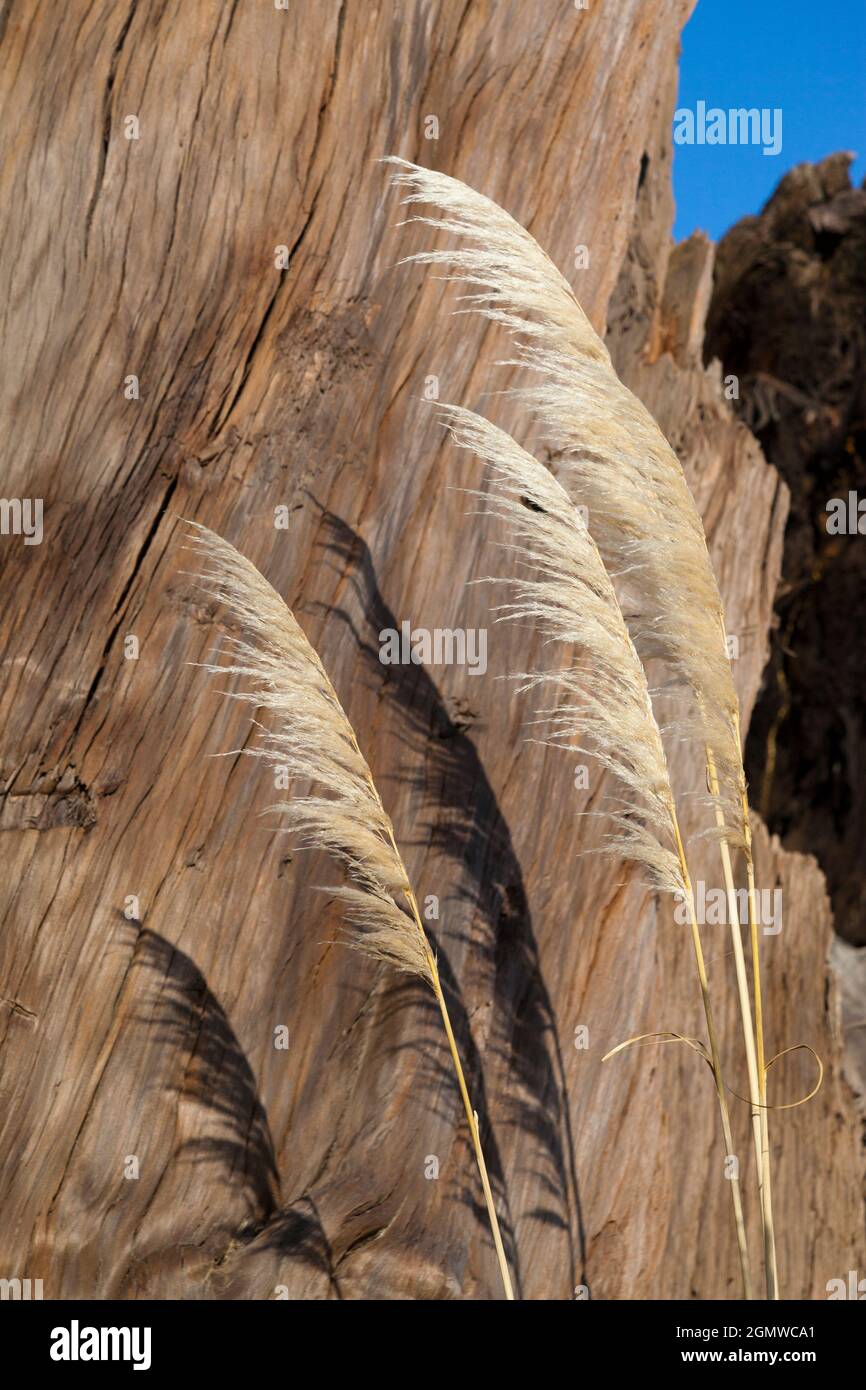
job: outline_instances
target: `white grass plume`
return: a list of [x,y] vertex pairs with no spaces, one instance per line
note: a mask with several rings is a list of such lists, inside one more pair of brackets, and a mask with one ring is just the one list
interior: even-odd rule
[[534,383],[513,393],[526,402],[542,426],[547,443],[561,456],[560,472],[571,498],[588,506],[592,533],[612,574],[627,577],[630,631],[643,658],[662,657],[674,681],[690,688],[695,697],[694,730],[713,751],[719,784],[716,801],[730,843],[742,843],[741,812],[745,787],[738,733],[738,704],[726,648],[723,609],[700,518],[677,457],[645,406],[619,381],[607,351],[563,276],[531,235],[497,204],[452,177],[391,157],[400,170],[393,181],[406,192],[406,204],[433,203],[443,216],[410,218],[460,238],[456,247],[415,253],[404,260],[440,266],[472,290],[462,299],[467,308],[506,326],[514,334],[518,363],[533,370]]
[[340,860],[348,872],[350,884],[330,890],[343,901],[348,921],[358,930],[349,940],[366,953],[433,983],[433,963],[426,936],[402,905],[409,902],[412,886],[395,845],[394,832],[352,728],[323,665],[287,605],[253,565],[230,544],[204,527],[196,526],[190,545],[206,562],[197,586],[222,604],[240,634],[228,637],[228,662],[203,664],[211,672],[247,678],[251,683],[247,689],[230,691],[231,696],[274,715],[275,728],[261,728],[258,742],[244,752],[264,758],[272,767],[284,769],[291,782],[314,783],[323,794],[300,794],[267,809],[280,814],[283,826],[300,834],[302,845],[324,849]]
[[618,777],[635,797],[635,808],[610,813],[618,832],[608,839],[607,849],[643,863],[657,888],[687,896],[687,887],[678,855],[675,805],[660,731],[652,707],[645,671],[631,639],[605,566],[577,508],[554,475],[503,431],[469,410],[448,406],[441,411],[457,444],[488,462],[491,493],[475,492],[509,528],[521,573],[506,580],[514,599],[498,608],[501,618],[530,621],[547,640],[578,650],[589,669],[578,663],[523,675],[523,689],[544,689],[557,697],[555,707],[540,713],[554,743],[575,746],[574,739],[588,737],[592,754]]
[[229,543],[203,526],[188,522],[193,529],[190,546],[202,559],[205,567],[196,577],[199,588],[223,605],[239,634],[229,637],[229,662],[202,663],[208,671],[247,678],[251,687],[227,693],[272,715],[275,728],[261,728],[259,743],[245,751],[284,771],[293,782],[316,785],[325,795],[302,792],[269,808],[282,816],[284,826],[300,833],[304,845],[329,851],[345,866],[350,882],[328,892],[342,900],[347,920],[356,929],[346,940],[366,954],[422,979],[430,986],[438,1004],[477,1163],[505,1298],[515,1299],[480,1137],[478,1118],[472,1106],[435,959],[423,927],[416,898],[397,846],[394,831],[354,732],[321,661],[285,602],[255,567]]

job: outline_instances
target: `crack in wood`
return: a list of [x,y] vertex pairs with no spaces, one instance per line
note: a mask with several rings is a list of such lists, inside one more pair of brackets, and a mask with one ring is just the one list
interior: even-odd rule
[[111,106],[117,71],[126,38],[137,9],[137,0],[132,0],[131,6],[114,46],[110,60],[108,76],[102,104],[103,119],[102,124],[102,136],[94,188],[86,213],[84,235],[84,259],[87,260],[92,221],[102,186],[107,159],[111,125]]

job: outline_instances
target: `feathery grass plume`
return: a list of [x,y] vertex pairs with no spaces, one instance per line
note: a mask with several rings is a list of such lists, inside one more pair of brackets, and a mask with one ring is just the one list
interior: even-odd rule
[[409,255],[404,260],[440,266],[474,291],[462,298],[466,308],[503,325],[515,336],[516,364],[532,369],[532,384],[513,393],[525,402],[543,427],[547,443],[561,455],[560,472],[573,499],[589,506],[593,534],[607,563],[628,594],[630,631],[642,658],[661,657],[675,682],[693,693],[694,716],[680,720],[681,730],[699,736],[705,749],[709,787],[729,906],[737,901],[730,849],[742,847],[746,863],[756,1019],[753,1024],[738,913],[729,917],[749,1085],[769,1297],[779,1297],[770,1192],[768,1125],[758,931],[754,902],[754,869],[737,697],[728,656],[723,607],[700,518],[678,459],[646,407],[619,381],[607,351],[563,276],[531,235],[497,204],[454,178],[393,157],[386,160],[400,169],[393,182],[406,192],[406,204],[435,204],[444,216],[409,218],[459,237],[459,246]]
[[[547,642],[560,642],[590,658],[591,671],[582,671],[579,664],[522,675],[523,689],[550,688],[560,697],[556,706],[542,715],[551,728],[551,742],[573,745],[574,738],[589,735],[593,754],[621,780],[634,797],[639,817],[618,811],[612,815],[617,828],[607,847],[645,865],[656,888],[680,895],[689,906],[690,924],[727,1156],[734,1150],[694,898],[661,735],[652,707],[645,671],[628,631],[610,577],[577,508],[552,474],[506,433],[475,413],[448,405],[442,410],[456,443],[488,462],[492,493],[473,490],[509,528],[521,572],[506,581],[515,599],[498,609],[503,619],[531,620]],[[745,1297],[753,1296],[739,1185],[735,1175],[731,1188]]]
[[240,635],[230,637],[227,663],[201,663],[207,671],[246,678],[253,683],[248,689],[227,693],[274,716],[275,728],[262,728],[258,744],[244,751],[286,771],[292,780],[315,785],[325,794],[301,793],[268,809],[280,813],[284,825],[300,834],[304,846],[328,850],[346,869],[350,883],[331,891],[344,903],[345,915],[354,930],[346,940],[368,955],[422,979],[432,989],[439,1006],[476,1157],[506,1298],[514,1296],[479,1134],[478,1118],[472,1107],[435,960],[422,924],[417,901],[396,843],[394,831],[350,723],[322,663],[288,606],[252,563],[226,541],[203,526],[189,523],[195,529],[190,543],[206,567],[196,577],[198,588],[222,604]]
[[738,704],[725,644],[722,601],[708,555],[702,523],[678,459],[651,415],[616,375],[609,354],[563,276],[532,236],[496,203],[452,177],[390,157],[400,170],[392,182],[406,192],[405,204],[433,203],[443,217],[414,216],[408,220],[443,230],[461,239],[457,246],[414,253],[403,260],[443,267],[446,279],[464,282],[473,292],[461,298],[464,309],[505,325],[514,335],[518,363],[532,370],[533,383],[512,393],[531,407],[551,447],[561,454],[560,472],[570,496],[589,507],[593,536],[611,572],[634,578],[628,604],[643,600],[628,625],[642,658],[663,657],[674,677],[700,695],[698,722],[703,739],[714,750],[725,833],[731,843],[742,841],[740,792],[744,782],[736,730]]

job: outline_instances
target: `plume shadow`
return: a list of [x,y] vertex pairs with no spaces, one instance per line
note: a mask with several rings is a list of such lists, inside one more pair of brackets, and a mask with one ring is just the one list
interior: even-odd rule
[[[363,615],[363,633],[345,607],[328,610],[348,627],[380,696],[400,713],[400,735],[410,755],[406,765],[415,771],[396,773],[397,780],[408,781],[425,813],[416,843],[430,844],[454,862],[460,870],[460,897],[469,902],[479,935],[470,944],[485,957],[494,984],[492,1043],[497,1055],[519,1080],[518,1094],[501,1098],[507,1122],[532,1136],[542,1157],[541,1169],[533,1174],[543,1192],[540,1204],[530,1215],[566,1233],[575,1281],[585,1283],[585,1231],[574,1150],[563,1055],[553,1006],[543,975],[523,877],[509,829],[468,730],[474,716],[464,707],[449,709],[423,665],[381,665],[376,638],[386,628],[399,630],[398,620],[381,595],[369,546],[347,523],[317,503],[327,532],[326,553],[338,562]],[[443,984],[471,1086],[487,1115],[482,1069],[456,979],[441,943],[437,943]],[[490,1129],[482,1138],[495,1186],[508,1208],[512,1263],[520,1273],[499,1151]],[[484,1219],[484,1206],[473,1202],[480,1219]]]
[[339,1300],[340,1292],[331,1247],[313,1197],[306,1192],[286,1207],[281,1206],[279,1173],[266,1110],[259,1096],[254,1073],[224,1011],[195,961],[155,931],[124,920],[124,926],[135,939],[131,970],[142,972],[147,1009],[139,1009],[135,1022],[154,1032],[157,1043],[183,1064],[180,1081],[169,1081],[169,1089],[180,1098],[198,1103],[220,1132],[184,1139],[173,1156],[182,1161],[215,1165],[223,1183],[243,1192],[251,1214],[232,1235],[235,1248],[220,1273],[221,1298],[250,1297],[249,1273],[259,1255],[268,1253],[307,1265],[311,1270],[325,1276]]
[[[266,1257],[274,1256],[280,1261],[298,1262],[310,1270],[325,1277],[337,1300],[342,1297],[331,1248],[316,1204],[311,1195],[305,1193],[288,1207],[276,1212],[250,1242],[228,1262],[223,1275],[221,1296],[228,1299],[243,1299],[260,1296],[262,1284],[270,1290],[275,1275],[273,1262]],[[300,1294],[291,1285],[291,1298],[321,1295]],[[277,1283],[284,1282],[277,1273]]]
[[140,972],[147,1006],[136,1014],[136,1023],[154,1034],[157,1045],[184,1062],[178,1081],[172,1078],[177,1069],[169,1066],[169,1090],[180,1099],[198,1104],[215,1131],[183,1140],[173,1156],[184,1162],[198,1162],[216,1167],[220,1181],[243,1193],[251,1213],[238,1238],[253,1235],[279,1208],[280,1181],[267,1115],[259,1096],[254,1073],[223,1009],[196,963],[187,955],[153,930],[124,921],[124,925],[136,935],[130,972]]

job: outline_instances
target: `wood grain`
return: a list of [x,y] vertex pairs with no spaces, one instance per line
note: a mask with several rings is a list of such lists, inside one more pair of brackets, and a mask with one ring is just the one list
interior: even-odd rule
[[[747,713],[760,680],[784,522],[785,490],[722,400],[715,371],[671,355],[663,299],[670,249],[670,129],[679,33],[689,0],[591,6],[517,0],[321,0],[280,13],[264,3],[83,3],[38,9],[6,0],[0,22],[0,106],[13,136],[2,176],[4,495],[44,498],[44,543],[2,537],[2,822],[0,1274],[43,1278],[46,1297],[151,1297],[466,1298],[497,1296],[497,1275],[465,1130],[431,1000],[333,943],[338,918],[314,886],[334,876],[258,819],[273,793],[257,761],[230,755],[251,737],[248,720],[194,669],[219,637],[215,615],[191,597],[178,518],[204,521],[245,551],[292,604],[340,690],[392,816],[419,894],[441,900],[434,932],[521,1296],[567,1300],[581,1284],[596,1298],[735,1297],[737,1262],[711,1087],[697,1060],[671,1049],[600,1062],[610,1045],[650,1027],[698,1031],[700,1008],[684,937],[664,905],[618,864],[579,856],[601,833],[576,814],[604,802],[603,778],[576,792],[570,760],[524,741],[525,709],[497,678],[532,659],[526,633],[491,626],[487,677],[459,668],[382,667],[377,634],[390,625],[488,627],[490,592],[465,583],[491,570],[493,529],[464,515],[476,465],[446,445],[423,388],[435,374],[443,397],[514,423],[513,407],[488,395],[509,383],[506,342],[489,326],[457,317],[454,289],[396,261],[420,244],[417,229],[393,230],[400,213],[377,157],[394,152],[458,175],[498,200],[533,230],[574,283],[584,305],[689,465],[742,651],[736,670]],[[785,930],[766,947],[772,1048],[809,1040],[829,1068],[820,1098],[774,1123],[781,1275],[786,1293],[821,1296],[826,1280],[863,1264],[860,1177],[826,952],[831,927],[817,867],[759,838],[761,877],[785,888]],[[777,1082],[787,1098],[811,1082],[797,1059]],[[733,1058],[736,1026],[730,993],[721,1011]],[[719,944],[712,985],[730,986],[728,963]],[[577,245],[591,249],[589,269],[573,269]],[[426,116],[439,118],[439,140],[424,139]],[[130,374],[140,378],[140,400],[123,396]],[[140,139],[124,138],[128,115],[139,117]]]

